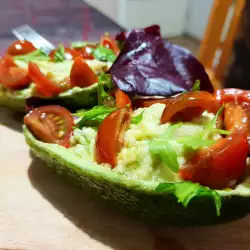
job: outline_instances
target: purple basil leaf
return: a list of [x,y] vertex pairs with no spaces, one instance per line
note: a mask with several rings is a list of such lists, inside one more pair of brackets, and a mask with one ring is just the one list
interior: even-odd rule
[[130,94],[136,94],[150,96],[156,95],[165,96],[172,96],[179,93],[192,90],[192,88],[196,80],[200,80],[200,89],[212,92],[213,88],[208,76],[200,62],[187,50],[162,39],[158,28],[158,32],[151,27],[140,30],[136,30],[129,32],[129,35],[119,56],[109,71],[112,77],[113,82],[122,90]]
[[[118,33],[115,38],[115,40],[120,41],[118,42],[122,42],[124,41],[128,38],[132,31],[133,32],[141,32],[142,30],[140,29],[133,29],[135,30],[124,32]],[[158,25],[154,25],[147,27],[143,29],[144,32],[147,33],[158,36],[161,36],[160,30],[160,26]]]

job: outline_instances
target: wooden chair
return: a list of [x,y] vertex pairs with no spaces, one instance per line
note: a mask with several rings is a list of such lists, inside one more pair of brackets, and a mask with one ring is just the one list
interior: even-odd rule
[[[215,89],[222,88],[223,86],[223,77],[227,66],[231,56],[233,44],[236,37],[242,14],[243,9],[245,5],[245,0],[214,0],[207,26],[200,48],[198,56],[199,59],[203,64],[213,84]],[[228,28],[226,33],[223,38],[224,33],[225,23]],[[229,20],[230,13],[231,11],[231,20]]]

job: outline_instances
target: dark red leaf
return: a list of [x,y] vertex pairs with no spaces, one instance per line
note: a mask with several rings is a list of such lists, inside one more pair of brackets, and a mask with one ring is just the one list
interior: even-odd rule
[[145,29],[138,30],[138,29],[124,34],[125,38],[128,36],[125,42],[123,49],[111,68],[110,72],[113,82],[122,90],[130,94],[137,94],[150,96],[155,95],[166,96],[168,97],[182,92],[191,90],[196,80],[200,80],[201,84],[201,90],[212,92],[213,88],[208,76],[200,62],[187,50],[162,39],[160,33],[159,26],[152,26]]

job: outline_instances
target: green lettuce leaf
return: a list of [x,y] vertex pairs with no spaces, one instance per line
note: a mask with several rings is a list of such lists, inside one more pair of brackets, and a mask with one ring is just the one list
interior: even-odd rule
[[200,81],[198,80],[196,80],[192,88],[192,91],[200,91]]
[[81,48],[87,45],[87,43],[83,41],[73,41],[75,42],[71,42],[70,47],[73,48]]
[[202,138],[201,138],[197,136],[191,136],[189,137],[182,138],[178,140],[177,141],[177,142],[185,146],[192,148],[194,150],[196,150],[202,147],[206,147],[211,145],[215,143],[215,141],[213,140],[209,140]]
[[161,161],[168,167],[173,171],[177,173],[179,169],[179,165],[177,159],[177,155],[175,151],[172,147],[166,140],[162,140],[158,139],[159,140],[153,140],[149,142],[149,146],[150,152],[153,156],[157,156],[160,157]]
[[132,119],[131,123],[133,124],[137,124],[141,123],[143,116],[144,111],[142,112],[138,115],[134,117],[132,117]]
[[63,45],[61,44],[60,44],[55,52],[54,56],[54,60],[55,62],[59,62],[64,61],[65,57],[65,49]]
[[204,132],[210,132],[212,130],[216,129],[216,123],[218,118],[222,113],[224,109],[224,105],[223,104],[216,114],[213,119],[210,120],[210,121],[206,126],[204,130],[206,131]]
[[99,75],[99,80],[102,84],[102,85],[106,86],[110,89],[114,87],[114,85],[112,81],[111,76],[110,74],[102,73]]
[[79,117],[79,119],[76,125],[77,125],[77,127],[81,129],[82,127],[87,126],[99,126],[108,114],[109,115],[113,110],[114,112],[115,108],[111,108],[104,106],[96,106],[91,109],[87,111],[83,110],[84,111],[79,111],[73,115]]
[[115,54],[112,50],[100,45],[101,46],[99,46],[95,49],[92,50],[93,52],[94,57],[98,60],[103,61],[108,61],[113,63],[116,60],[117,56]]
[[185,207],[187,207],[191,200],[195,197],[200,195],[201,194],[205,194],[211,196],[213,199],[215,204],[217,216],[220,216],[221,204],[221,196],[215,191],[210,189],[210,188],[202,186],[196,183],[188,182],[179,182],[175,183],[161,183],[157,186],[155,190],[158,192],[160,192],[173,193],[177,198],[179,203],[180,203]]
[[98,77],[98,86],[97,90],[98,94],[98,105],[102,105],[106,102],[113,103],[111,102],[115,103],[115,102],[114,98],[107,93],[105,89],[109,90],[110,89],[114,86],[113,85],[110,75],[103,73]]

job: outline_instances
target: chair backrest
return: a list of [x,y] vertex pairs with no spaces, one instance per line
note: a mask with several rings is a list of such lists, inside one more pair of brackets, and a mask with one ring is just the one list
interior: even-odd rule
[[222,83],[225,70],[230,58],[232,50],[233,43],[236,37],[242,14],[243,9],[245,5],[245,0],[214,0],[207,26],[200,48],[198,56],[199,59],[203,64],[206,70],[210,77],[215,89],[224,87]]

